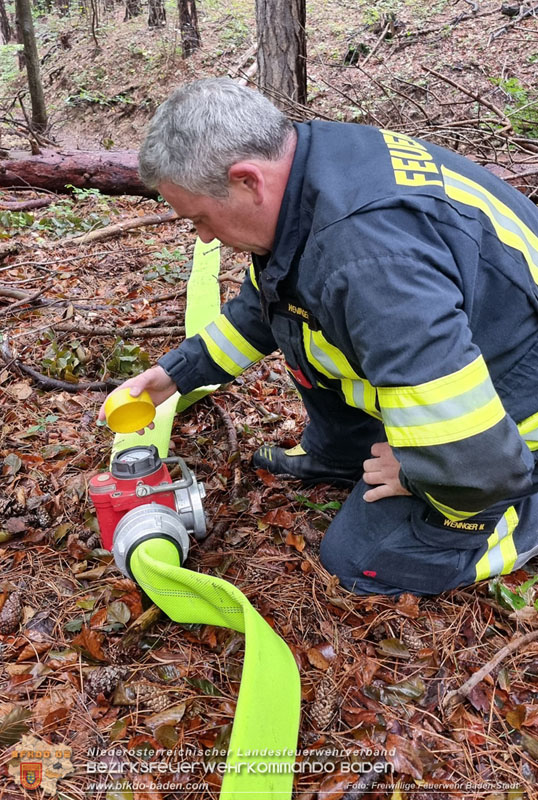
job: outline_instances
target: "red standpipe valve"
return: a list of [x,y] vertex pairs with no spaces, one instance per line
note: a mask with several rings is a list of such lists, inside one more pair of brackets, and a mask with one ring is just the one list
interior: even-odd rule
[[[120,533],[123,542],[131,539],[131,529],[137,531],[136,538],[163,535],[166,528],[168,539],[174,527],[181,538],[182,564],[186,557],[185,547],[188,552],[188,534],[193,534],[198,540],[206,536],[206,523],[202,503],[205,493],[204,485],[198,482],[181,457],[161,459],[155,445],[130,447],[115,454],[109,471],[92,476],[89,486],[89,495],[95,507],[104,549],[116,551],[116,533]],[[180,464],[183,478],[179,481],[172,481],[166,464]],[[139,511],[142,506],[150,507]]]

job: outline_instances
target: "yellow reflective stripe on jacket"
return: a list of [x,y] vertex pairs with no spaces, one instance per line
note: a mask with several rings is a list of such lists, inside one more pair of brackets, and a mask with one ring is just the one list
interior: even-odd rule
[[442,166],[441,170],[443,175],[445,189],[447,196],[457,201],[481,210],[489,218],[500,241],[509,246],[519,251],[524,257],[534,281],[538,284],[538,238],[524,222],[507,206],[480,185],[469,179]]
[[513,539],[513,534],[519,520],[515,507],[511,505],[507,510],[488,539],[488,549],[476,564],[476,581],[482,580],[494,575],[511,573],[517,558],[517,553]]
[[520,434],[525,441],[530,450],[533,451],[538,450],[538,412],[530,417],[524,420],[517,425]]
[[453,521],[458,521],[465,520],[482,512],[482,510],[472,511],[472,512],[456,510],[437,501],[432,495],[425,493],[425,494],[432,506],[438,510],[442,515]]
[[259,286],[257,281],[255,269],[253,264],[251,264],[249,270],[249,276],[252,283],[256,290],[259,291]]
[[264,354],[255,349],[222,313],[216,319],[199,333],[206,345],[210,356],[216,364],[231,375],[236,376],[240,374],[252,364],[264,357]]
[[489,429],[505,417],[505,411],[492,383],[483,357],[479,356],[472,362],[458,371],[434,380],[414,386],[392,387],[378,387],[378,396],[383,420],[390,445],[396,447],[438,445],[461,440]]
[[303,340],[307,359],[320,373],[331,379],[338,379],[347,404],[365,411],[380,420],[381,416],[376,406],[376,389],[365,379],[360,377],[353,369],[345,355],[327,340],[321,331],[313,331],[303,322]]

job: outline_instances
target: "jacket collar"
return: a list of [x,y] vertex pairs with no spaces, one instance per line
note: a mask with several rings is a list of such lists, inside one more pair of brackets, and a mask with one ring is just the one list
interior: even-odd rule
[[310,148],[311,132],[309,123],[298,123],[294,125],[297,135],[297,144],[277,223],[273,249],[269,257],[261,258],[254,255],[253,259],[261,280],[260,285],[263,311],[265,316],[269,304],[279,301],[278,284],[286,278],[301,253],[310,229],[310,213],[306,220],[303,205],[303,186],[304,174]]

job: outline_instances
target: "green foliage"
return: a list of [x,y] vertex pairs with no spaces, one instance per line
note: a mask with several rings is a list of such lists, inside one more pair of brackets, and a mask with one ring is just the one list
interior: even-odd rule
[[35,219],[33,215],[26,212],[0,211],[0,239],[10,239],[9,230],[31,227],[34,223]]
[[502,607],[515,611],[523,608],[527,606],[533,607],[538,611],[538,600],[536,596],[538,589],[536,585],[538,582],[538,574],[511,590],[502,581],[502,576],[499,576],[490,581],[488,589],[490,593]]
[[[55,237],[59,238],[68,235],[89,231],[106,226],[110,221],[110,214],[111,208],[108,199],[102,195],[98,189],[90,188],[79,188],[67,183],[66,188],[70,189],[74,197],[74,201],[66,198],[50,206],[45,215],[34,225],[42,230],[46,230]],[[81,215],[75,211],[75,205],[83,204],[91,200],[94,204],[97,200],[97,210]]]
[[80,188],[70,184],[66,184],[66,188],[70,189],[74,197],[77,202],[83,202],[91,198],[99,198],[100,204],[104,203],[105,207],[108,208],[108,202],[99,189],[95,188]]
[[[39,231],[47,231],[54,237],[60,237],[81,232],[85,232],[107,225],[110,221],[110,214],[111,208],[109,202],[98,189],[79,189],[69,184],[65,187],[71,189],[75,198],[74,202],[67,198],[49,206],[44,216],[38,219],[32,214],[26,212],[0,211],[0,239],[9,238],[9,231],[25,228],[32,228]],[[97,211],[79,215],[75,210],[75,205],[89,201],[97,202]]]
[[128,377],[136,375],[150,367],[150,359],[148,353],[140,348],[138,344],[125,344],[121,338],[117,338],[111,356],[107,363],[107,367],[111,375],[116,375],[122,377]]
[[0,86],[7,88],[8,84],[17,78],[19,74],[17,53],[23,49],[23,44],[4,44],[0,46]]
[[234,16],[229,16],[221,32],[221,38],[226,44],[238,47],[242,45],[251,35],[251,29],[244,20]]
[[145,271],[145,276],[147,280],[161,279],[169,283],[175,283],[181,280],[185,280],[189,277],[192,265],[192,261],[188,261],[185,253],[183,249],[177,249],[170,251],[164,246],[161,251],[153,255],[155,260]]
[[119,93],[111,97],[107,97],[104,93],[98,90],[90,89],[83,86],[76,93],[68,96],[65,101],[67,105],[75,106],[84,105],[112,106],[119,104],[131,104],[135,102],[128,92]]
[[53,424],[58,421],[59,417],[54,414],[49,414],[40,419],[37,424],[30,426],[24,433],[20,434],[19,438],[28,438],[43,432],[45,432],[48,425]]
[[332,501],[324,503],[316,503],[309,500],[306,496],[300,495],[296,495],[296,501],[301,504],[311,509],[322,511],[331,510],[339,510],[342,505],[339,501]]
[[60,238],[66,235],[74,234],[78,232],[85,232],[105,226],[109,222],[109,218],[97,213],[93,212],[83,216],[79,216],[73,209],[73,205],[70,201],[66,200],[50,206],[47,214],[38,221],[36,225],[39,229],[48,231],[53,237]]
[[42,361],[43,366],[46,370],[48,375],[70,382],[74,383],[78,382],[78,378],[84,371],[84,366],[89,359],[87,352],[78,340],[73,340],[67,343],[59,343],[53,331],[45,335],[50,340],[50,344],[46,351]]
[[524,87],[516,77],[504,78],[490,78],[491,83],[497,86],[502,90],[509,101],[504,109],[506,116],[510,118],[515,133],[532,138],[538,137],[538,98],[532,99],[529,94],[529,90]]

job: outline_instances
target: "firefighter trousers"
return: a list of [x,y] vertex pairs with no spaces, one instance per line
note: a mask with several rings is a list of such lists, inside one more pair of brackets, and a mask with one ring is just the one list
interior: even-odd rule
[[[411,592],[418,595],[432,595],[517,569],[538,553],[538,495],[504,501],[471,518],[465,523],[453,523],[436,512],[418,496],[395,496],[368,503],[362,499],[364,494],[371,487],[360,480],[353,489],[329,527],[321,544],[320,558],[326,569],[337,576],[344,587],[358,594],[376,593],[390,595]],[[305,389],[297,384],[310,419],[301,441],[304,449],[325,463],[346,466],[361,466],[375,441],[387,441],[382,423],[359,410],[346,405],[337,394],[325,389]]]

